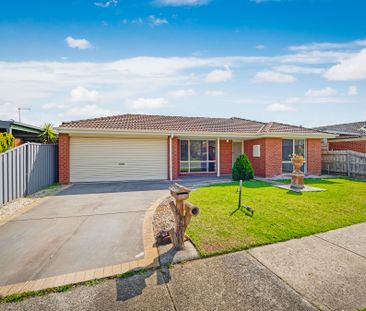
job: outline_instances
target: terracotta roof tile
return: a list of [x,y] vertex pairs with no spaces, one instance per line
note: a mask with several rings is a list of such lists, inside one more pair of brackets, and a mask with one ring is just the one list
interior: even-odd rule
[[231,118],[217,118],[195,117],[173,116],[135,114],[134,114],[125,114],[112,116],[67,122],[62,123],[59,128],[62,129],[112,129],[144,131],[159,131],[168,132],[172,131],[179,132],[207,132],[230,133],[284,133],[319,133],[319,131],[296,126],[273,122],[267,123],[259,122],[235,117]]

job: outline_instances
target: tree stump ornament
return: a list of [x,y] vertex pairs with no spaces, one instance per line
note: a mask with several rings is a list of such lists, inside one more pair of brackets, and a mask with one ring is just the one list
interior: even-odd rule
[[195,206],[188,202],[184,202],[189,198],[190,189],[176,183],[169,187],[170,192],[171,196],[175,199],[175,204],[172,200],[170,203],[170,207],[173,213],[175,222],[175,228],[173,228],[169,231],[169,235],[175,249],[178,250],[184,250],[184,243],[186,235],[185,233],[188,226],[192,217],[198,215],[199,211],[198,207]]

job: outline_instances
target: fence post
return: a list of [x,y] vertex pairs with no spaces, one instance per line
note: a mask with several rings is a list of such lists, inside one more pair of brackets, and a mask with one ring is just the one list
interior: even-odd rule
[[346,160],[347,158],[347,176],[349,177],[351,176],[350,167],[350,153],[351,152],[347,151]]
[[26,168],[25,173],[26,171],[25,186],[25,190],[26,188],[25,194],[26,196],[29,195],[29,173],[30,167],[29,158],[29,143],[26,143],[25,150],[25,158]]

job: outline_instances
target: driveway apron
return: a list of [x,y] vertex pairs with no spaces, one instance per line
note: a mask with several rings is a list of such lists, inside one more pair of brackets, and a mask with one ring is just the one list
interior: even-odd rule
[[31,280],[75,272],[117,264],[143,258],[143,223],[145,212],[153,202],[168,193],[169,182],[157,182],[103,183],[75,184],[18,217],[0,227],[0,286]]

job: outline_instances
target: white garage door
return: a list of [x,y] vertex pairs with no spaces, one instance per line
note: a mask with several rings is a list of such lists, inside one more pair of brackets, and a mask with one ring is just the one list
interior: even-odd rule
[[164,139],[149,139],[85,138],[71,137],[70,142],[70,178],[71,182],[117,181],[142,180],[167,179],[167,141]]

